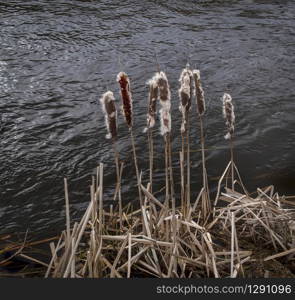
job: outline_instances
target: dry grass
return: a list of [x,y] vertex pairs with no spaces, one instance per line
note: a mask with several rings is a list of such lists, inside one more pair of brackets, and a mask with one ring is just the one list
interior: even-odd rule
[[[66,229],[62,234],[60,240],[54,248],[46,276],[79,278],[80,277],[172,277],[183,278],[194,277],[198,278],[211,277],[250,277],[255,267],[265,264],[260,270],[269,276],[269,272],[266,263],[281,257],[286,261],[293,259],[295,241],[294,232],[294,209],[284,207],[284,198],[273,192],[273,186],[258,190],[251,197],[226,187],[224,192],[219,194],[215,208],[215,213],[205,220],[201,218],[199,196],[195,203],[191,203],[188,214],[184,214],[182,207],[178,207],[175,215],[177,230],[173,231],[173,211],[163,204],[153,195],[149,191],[149,184],[145,187],[141,185],[142,192],[144,196],[144,206],[140,209],[133,209],[130,204],[124,207],[122,221],[118,211],[102,208],[102,178],[98,177],[95,181],[100,183],[97,188],[93,182],[91,201],[80,223],[75,223],[72,228],[69,237]],[[99,168],[99,175],[103,177],[103,164]],[[95,207],[99,207],[99,214],[95,212]],[[292,274],[286,270],[286,277]]]

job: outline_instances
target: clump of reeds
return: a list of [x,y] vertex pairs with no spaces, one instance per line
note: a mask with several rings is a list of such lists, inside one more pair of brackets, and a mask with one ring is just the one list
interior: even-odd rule
[[[200,225],[201,221],[198,200],[189,207],[190,213],[185,217],[183,207],[177,207],[175,222],[178,230],[172,235],[168,234],[173,231],[173,219],[166,207],[152,194],[147,189],[143,189],[146,197],[156,206],[157,210],[150,210],[148,206],[143,209],[132,209],[130,203],[123,208],[123,226],[118,229],[119,213],[111,207],[102,206],[103,198],[103,170],[104,166],[100,163],[98,177],[91,185],[91,200],[80,222],[75,222],[69,232],[69,237],[65,230],[56,244],[51,243],[52,258],[47,268],[46,277],[96,278],[101,277],[108,278],[137,277],[180,278],[233,277],[248,277],[252,275],[252,270],[257,268],[257,262],[263,265],[275,260],[278,265],[277,259],[285,259],[286,264],[295,252],[292,242],[294,238],[294,225],[295,211],[285,207],[288,201],[278,195],[271,186],[257,191],[252,197],[227,189],[218,200],[226,204],[216,209],[216,215],[204,226]],[[145,234],[142,229],[147,220],[151,221],[151,226]],[[268,277],[267,265],[260,270]],[[101,210],[94,220],[97,205]],[[166,218],[160,217],[163,210]],[[256,250],[259,244],[261,249]],[[100,226],[100,231],[95,227]]]

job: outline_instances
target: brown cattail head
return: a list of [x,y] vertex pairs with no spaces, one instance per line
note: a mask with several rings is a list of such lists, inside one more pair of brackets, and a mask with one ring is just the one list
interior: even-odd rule
[[158,96],[158,88],[156,76],[153,77],[153,78],[148,81],[149,89],[149,100],[148,109],[147,122],[147,126],[144,130],[145,133],[148,129],[149,129],[154,127],[155,123],[156,111],[156,104]]
[[201,116],[205,113],[205,104],[204,91],[201,84],[200,77],[200,71],[198,70],[193,70],[193,75],[195,84],[195,88],[196,100],[198,114]]
[[188,65],[182,72],[179,80],[181,85],[179,91],[180,104],[179,108],[182,114],[182,119],[181,132],[185,132],[186,131],[187,117],[191,106],[192,86],[192,81],[193,75]]
[[115,138],[117,135],[117,111],[115,105],[115,99],[113,93],[110,91],[105,92],[100,99],[100,100],[102,107],[103,112],[105,116],[105,121],[108,133],[105,137],[109,139],[111,138]]
[[130,88],[130,82],[128,77],[126,73],[122,72],[120,72],[117,76],[117,82],[118,82],[120,86],[121,96],[123,104],[123,114],[125,118],[125,120],[129,128],[131,128],[133,124],[132,113],[132,98]]
[[225,135],[225,139],[230,139],[232,136],[234,132],[235,117],[234,110],[234,106],[232,102],[232,99],[230,95],[226,93],[225,92],[222,98],[223,104],[223,117],[224,117],[226,121],[226,125],[228,130],[227,134]]

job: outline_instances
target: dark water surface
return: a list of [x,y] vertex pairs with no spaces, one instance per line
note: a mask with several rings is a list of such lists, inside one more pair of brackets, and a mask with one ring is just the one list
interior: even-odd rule
[[[64,209],[63,176],[68,177],[72,215],[75,219],[83,212],[89,200],[89,186],[96,167],[101,160],[105,163],[105,184],[106,202],[114,186],[115,169],[109,141],[105,139],[106,132],[98,100],[101,94],[108,89],[113,89],[118,100],[118,87],[115,80],[117,73],[122,69],[131,76],[134,101],[135,130],[140,166],[144,170],[148,169],[146,136],[142,132],[145,122],[147,91],[146,82],[156,70],[155,51],[161,66],[166,72],[172,88],[173,116],[173,144],[176,177],[179,173],[177,161],[180,144],[179,130],[180,122],[177,93],[179,73],[189,59],[191,66],[200,68],[208,106],[206,118],[206,139],[210,185],[215,188],[217,176],[221,175],[228,159],[227,143],[223,138],[225,128],[221,113],[220,98],[225,90],[232,95],[236,105],[236,150],[237,164],[249,190],[273,184],[280,193],[295,194],[295,77],[294,73],[295,27],[295,1],[264,1],[260,0],[238,1],[130,1],[25,1],[0,1],[0,112],[1,116],[0,151],[0,233],[24,230],[28,229],[41,235],[64,228]],[[135,200],[136,190],[128,132],[120,115],[119,125],[120,135],[119,146],[121,157],[126,163],[123,184],[123,196],[125,201]],[[163,142],[156,125],[156,189],[163,186]],[[200,153],[196,150],[192,155],[192,182],[195,195],[200,183]],[[192,150],[199,149],[197,120],[193,109],[192,124]],[[144,181],[148,177],[145,170]]]

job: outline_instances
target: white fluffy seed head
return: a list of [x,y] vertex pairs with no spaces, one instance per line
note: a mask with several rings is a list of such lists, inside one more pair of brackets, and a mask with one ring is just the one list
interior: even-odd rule
[[204,90],[203,90],[200,78],[200,71],[198,70],[193,70],[193,75],[195,86],[195,92],[197,108],[198,113],[200,116],[204,114],[205,112],[206,107],[205,104]]
[[228,93],[224,93],[223,98],[222,96],[223,108],[222,106],[223,115],[224,119],[225,119],[228,132],[227,133],[225,136],[225,139],[230,139],[232,136],[234,132],[235,116],[234,110],[234,106],[232,102],[232,98]]
[[161,134],[162,136],[166,135],[166,134],[171,132],[171,118],[170,111],[168,111],[162,108],[160,111],[160,119],[161,125],[160,130],[161,128]]
[[162,71],[157,73],[156,72],[155,78],[159,91],[159,97],[162,108],[167,109],[165,110],[170,110],[171,106],[171,95],[170,88],[166,74]]
[[104,93],[100,99],[100,102],[102,106],[102,110],[104,114],[106,127],[108,132],[106,136],[107,139],[114,138],[117,136],[117,111],[115,105],[115,99],[112,91],[106,91],[108,92]]
[[179,79],[180,84],[180,88],[178,91],[179,95],[180,103],[179,109],[182,114],[182,118],[181,131],[182,133],[186,131],[187,117],[189,111],[191,106],[192,86],[192,73],[189,69],[188,67],[184,69],[183,70]]
[[147,126],[144,130],[143,132],[147,132],[148,129],[153,128],[155,124],[155,120],[157,112],[156,111],[156,104],[158,96],[158,87],[157,82],[156,75],[151,79],[147,82],[147,83],[149,87],[148,107],[147,122]]

